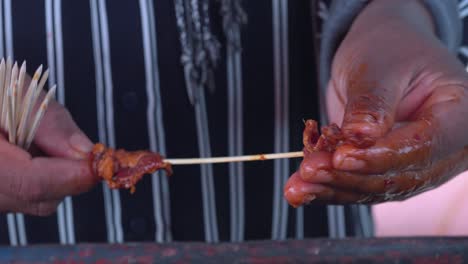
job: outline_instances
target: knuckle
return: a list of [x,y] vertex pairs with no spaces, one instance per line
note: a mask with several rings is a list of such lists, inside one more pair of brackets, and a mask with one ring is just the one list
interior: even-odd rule
[[21,201],[28,202],[35,202],[41,200],[41,199],[43,196],[43,192],[37,187],[33,187],[29,188],[22,188],[24,189],[20,192],[19,193],[18,197]]
[[13,175],[12,179],[10,183],[10,191],[13,197],[14,197],[22,201],[27,201],[28,199],[29,191],[25,181],[26,181],[24,174],[20,174],[16,175]]
[[26,197],[28,202],[34,202],[39,201],[43,198],[45,193],[39,185],[35,186],[31,186],[31,187],[25,196]]
[[25,175],[21,175],[23,176],[16,177],[15,184],[12,185],[11,189],[14,197],[21,201],[28,202],[35,202],[40,200],[45,196],[46,190],[43,189],[40,184],[36,184],[32,181],[29,181]]
[[358,204],[370,204],[374,202],[375,198],[375,196],[371,194],[361,194],[356,202]]
[[51,202],[40,202],[35,204],[34,204],[32,208],[32,212],[31,213],[36,216],[48,216],[52,214],[56,211],[58,204]]
[[461,101],[463,99],[467,98],[468,94],[467,93],[468,91],[466,86],[457,84],[446,88],[446,90],[444,91],[447,95],[446,101],[458,102]]
[[59,120],[70,119],[71,117],[70,111],[60,104],[56,103],[57,104],[53,104],[53,107],[54,111],[51,111],[55,120]]
[[[357,115],[361,114],[365,117],[368,122],[375,123],[381,121],[386,117],[386,113],[392,108],[385,98],[376,94],[370,92],[368,93],[360,94],[355,96],[349,103],[347,107],[348,113],[353,115]],[[349,117],[352,118],[352,116]]]

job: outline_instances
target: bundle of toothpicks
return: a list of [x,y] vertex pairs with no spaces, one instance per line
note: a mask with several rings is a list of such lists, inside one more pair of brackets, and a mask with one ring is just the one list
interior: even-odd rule
[[40,100],[42,91],[49,74],[48,69],[43,73],[43,69],[42,65],[36,70],[28,87],[25,87],[26,71],[26,61],[19,68],[17,62],[13,62],[11,58],[6,59],[2,59],[0,63],[0,108],[1,112],[0,119],[0,127],[7,135],[9,142],[22,148],[28,150],[31,144],[50,101],[55,96],[56,86],[51,87],[40,104],[37,103]]

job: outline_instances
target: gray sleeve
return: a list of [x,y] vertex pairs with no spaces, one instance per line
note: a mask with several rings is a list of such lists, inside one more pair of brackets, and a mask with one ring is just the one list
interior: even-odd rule
[[[368,0],[334,0],[331,4],[327,20],[323,23],[319,63],[319,77],[322,94],[330,78],[330,74],[333,57],[338,47],[345,36],[354,19],[364,8],[370,1]],[[459,17],[457,0],[423,0],[423,1],[433,16],[436,28],[436,32],[438,37],[447,47],[452,53],[456,54],[461,43],[463,29],[461,20]],[[321,102],[323,102],[324,97],[321,95]]]

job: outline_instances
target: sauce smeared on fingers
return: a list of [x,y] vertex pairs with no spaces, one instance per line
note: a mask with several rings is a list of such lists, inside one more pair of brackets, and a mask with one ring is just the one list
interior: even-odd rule
[[[284,191],[284,196],[291,206],[297,207],[301,205],[306,204],[316,198],[316,195],[310,192],[312,186],[317,189],[320,184],[312,184],[303,180],[312,177],[320,177],[325,183],[331,177],[328,172],[331,167],[332,154],[336,151],[337,147],[346,145],[361,146],[361,142],[357,142],[354,136],[351,141],[344,134],[341,128],[334,123],[321,128],[321,134],[319,133],[317,121],[311,120],[307,120],[303,131],[304,157],[303,165],[300,170],[293,175],[285,186]],[[312,159],[315,163],[309,163]]]

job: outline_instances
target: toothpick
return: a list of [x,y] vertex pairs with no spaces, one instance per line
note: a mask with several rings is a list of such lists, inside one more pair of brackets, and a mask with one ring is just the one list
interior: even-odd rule
[[54,85],[48,92],[45,97],[45,98],[41,104],[41,105],[35,118],[28,135],[25,146],[25,149],[29,149],[30,146],[34,138],[36,132],[38,128],[40,122],[42,118],[43,117],[48,105],[51,98],[55,96],[56,86]]
[[35,102],[35,96],[37,87],[37,83],[39,78],[38,71],[36,71],[24,98],[23,106],[21,112],[21,118],[18,131],[18,139],[17,137],[18,146],[23,147],[26,140],[27,134],[26,128],[28,127],[32,109],[33,109]]
[[8,57],[6,62],[5,81],[3,84],[4,90],[4,94],[3,99],[0,98],[1,101],[2,99],[3,100],[2,107],[1,124],[3,124],[5,130],[8,130],[8,124],[7,117],[8,107],[7,103],[8,99],[8,96],[5,96],[5,93],[7,93],[8,88],[10,84],[11,75],[12,61],[10,57]]
[[[42,76],[42,77],[40,81],[38,86],[38,90],[40,91],[42,90],[44,86],[46,81],[47,81],[49,74],[49,69],[47,69]],[[40,65],[40,68],[39,66],[38,70],[39,72],[39,68],[42,73],[42,71],[42,65]]]
[[8,134],[8,138],[9,142],[23,148],[28,148],[32,142],[50,101],[55,94],[56,90],[55,86],[51,88],[44,98],[40,105],[36,108],[36,102],[40,97],[42,89],[46,83],[49,75],[48,69],[42,74],[43,66],[38,67],[34,74],[31,82],[26,91],[24,85],[26,74],[26,60],[19,67],[17,62],[8,57],[6,61],[3,58],[0,63],[0,128],[4,129]]
[[299,158],[304,156],[302,151],[297,152],[279,153],[264,154],[250,155],[240,156],[224,157],[202,158],[197,158],[175,159],[166,159],[163,161],[169,163],[172,165],[190,165],[197,164],[220,163],[240,162],[247,161],[257,161],[278,159],[291,158]]
[[2,123],[3,109],[3,99],[6,92],[5,85],[5,67],[6,69],[5,61],[6,60],[2,59],[0,65],[0,128],[5,129],[6,131],[6,127],[4,123]]
[[37,88],[37,79],[35,80],[33,79],[30,85],[25,97],[24,96],[23,108],[21,111],[21,117],[20,124],[18,130],[18,146],[23,147],[24,141],[26,140],[27,134],[26,129],[30,119],[31,115],[31,111],[33,107],[34,107],[32,102],[34,98],[34,94],[36,93],[35,89]]
[[8,100],[9,100],[8,116],[9,120],[9,129],[8,127],[9,135],[9,140],[11,144],[16,144],[16,132],[17,127],[16,118],[16,101],[17,93],[16,89],[17,87],[18,67],[16,61],[13,67],[9,88]]
[[13,67],[11,75],[10,86],[12,90],[12,96],[13,98],[12,105],[11,105],[14,116],[13,116],[15,119],[13,120],[14,122],[16,118],[16,102],[17,92],[18,74],[18,67],[17,62],[15,62]]
[[[48,70],[47,70],[44,75],[43,75],[32,96],[33,96],[31,103],[33,105],[30,107],[34,107],[39,96],[41,92],[46,80],[48,76]],[[36,85],[41,76],[43,68],[43,67],[41,64],[38,69],[36,71],[34,75],[33,79],[36,80]]]
[[7,106],[7,110],[6,115],[7,115],[8,133],[9,141],[11,144],[15,144],[16,134],[13,115],[14,111],[12,111],[13,107],[12,104],[14,103],[13,100],[13,91],[12,86],[9,86],[9,88],[7,91]]
[[26,61],[24,61],[21,66],[19,75],[18,80],[17,92],[16,109],[16,118],[17,122],[19,122],[22,112],[22,102],[24,97],[23,93],[24,79],[25,81],[26,71]]

